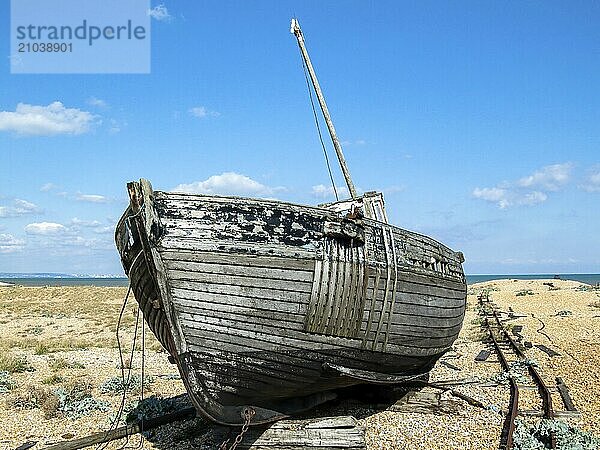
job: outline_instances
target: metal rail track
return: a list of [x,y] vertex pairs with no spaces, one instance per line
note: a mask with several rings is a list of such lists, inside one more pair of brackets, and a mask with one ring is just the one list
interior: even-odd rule
[[[511,368],[507,358],[506,354],[501,345],[502,342],[522,361],[526,360],[526,356],[519,346],[510,335],[502,323],[496,311],[493,308],[490,314],[487,310],[484,322],[501,364],[504,370],[509,374],[510,396],[510,403],[504,426],[499,448],[509,450],[513,448],[513,435],[515,428],[515,420],[519,413],[519,386],[514,376],[510,372]],[[528,365],[528,371],[535,384],[542,399],[543,407],[543,417],[547,419],[553,419],[555,416],[552,403],[551,393],[535,366]],[[551,433],[550,442],[550,449],[556,449],[556,437]],[[494,333],[494,328],[497,329],[502,340],[499,340]],[[481,307],[484,304],[483,295],[479,297]],[[494,325],[490,324],[490,319],[493,319]],[[485,298],[489,303],[489,297]]]

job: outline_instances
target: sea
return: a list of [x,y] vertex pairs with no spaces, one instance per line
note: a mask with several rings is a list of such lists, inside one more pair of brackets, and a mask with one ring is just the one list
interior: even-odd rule
[[30,274],[22,273],[0,273],[0,283],[5,283],[30,287],[51,286],[90,286],[113,287],[128,287],[128,280],[126,277],[114,276],[89,276],[62,274],[42,273],[34,273]]
[[[59,275],[49,274],[12,274],[0,273],[0,282],[18,285],[34,287],[45,286],[90,286],[113,287],[128,287],[128,279],[124,277],[120,277],[104,276],[100,277]],[[473,284],[492,280],[503,279],[522,279],[527,280],[559,278],[563,280],[570,280],[577,281],[595,286],[600,284],[600,274],[491,274],[489,275],[467,275],[467,284]]]
[[564,280],[570,280],[588,284],[595,286],[600,283],[600,274],[494,274],[490,275],[466,275],[468,285],[492,280],[505,279],[518,279],[525,280],[548,279],[553,279],[558,278]]

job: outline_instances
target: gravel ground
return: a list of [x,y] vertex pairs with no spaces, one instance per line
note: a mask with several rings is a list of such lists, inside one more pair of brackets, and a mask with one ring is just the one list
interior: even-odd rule
[[[570,389],[575,405],[581,412],[581,418],[573,422],[582,429],[600,436],[600,400],[590,393],[600,389],[596,368],[600,365],[600,356],[597,351],[600,340],[600,292],[580,283],[556,280],[512,281],[502,280],[469,286],[468,307],[463,329],[453,348],[439,362],[430,374],[430,381],[443,383],[455,380],[452,388],[483,403],[487,408],[474,407],[448,393],[426,388],[421,391],[422,397],[439,399],[418,408],[394,403],[399,394],[385,400],[346,398],[312,412],[313,417],[343,414],[355,415],[366,428],[367,449],[410,449],[419,448],[494,449],[498,447],[503,418],[509,399],[508,386],[494,382],[501,369],[493,353],[487,362],[475,362],[474,357],[486,346],[480,326],[476,302],[476,295],[485,289],[503,312],[512,308],[517,317],[507,323],[523,326],[522,339],[551,348],[561,355],[552,357],[535,347],[526,352],[536,360],[546,381],[553,385],[555,376],[560,376]],[[121,402],[121,393],[105,388],[121,374],[120,360],[114,333],[116,319],[126,290],[120,288],[67,287],[55,288],[0,287],[0,337],[0,450],[13,449],[27,441],[38,441],[37,450],[46,444],[107,429]],[[153,337],[147,332],[144,397],[154,395],[167,400],[185,392],[176,370]],[[199,418],[163,427],[151,433],[143,444],[144,448],[171,449],[206,448],[206,430],[212,426]],[[105,410],[89,410],[90,402],[80,411],[87,414],[65,416],[51,393],[59,389],[69,393],[83,391]],[[121,330],[122,343],[129,349],[135,326],[135,304],[126,309]],[[529,408],[540,408],[535,393],[525,393],[522,398]],[[138,348],[134,353],[133,372],[139,375],[141,353]],[[132,405],[139,396],[139,386],[136,392],[129,392],[125,404]],[[558,396],[555,400],[555,410],[563,409]],[[123,441],[110,444],[109,449],[121,447]],[[137,437],[130,442],[135,447],[139,441]],[[3,378],[2,369],[11,372]]]

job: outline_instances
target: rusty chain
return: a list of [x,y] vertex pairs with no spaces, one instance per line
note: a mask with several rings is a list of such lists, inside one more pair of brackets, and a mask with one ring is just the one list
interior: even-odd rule
[[241,430],[230,447],[228,447],[229,439],[224,441],[219,448],[219,450],[235,450],[236,448],[241,442],[245,433],[247,432],[252,419],[255,416],[256,412],[253,408],[244,408],[243,416],[245,420]]

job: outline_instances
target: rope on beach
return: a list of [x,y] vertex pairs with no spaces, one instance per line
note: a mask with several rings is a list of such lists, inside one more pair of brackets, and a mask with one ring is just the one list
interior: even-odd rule
[[[127,392],[127,388],[130,384],[132,373],[132,368],[135,348],[138,332],[140,313],[140,308],[137,308],[134,334],[129,359],[127,366],[127,377],[125,374],[125,365],[119,331],[120,331],[121,323],[128,301],[132,288],[131,284],[129,284],[128,290],[123,302],[119,315],[117,323],[116,332],[117,348],[118,346],[121,375],[121,379],[123,390],[118,411],[109,428],[105,433],[108,434],[117,428],[124,412]],[[95,450],[105,450],[109,442],[106,442],[97,446]],[[129,435],[126,436],[126,441],[120,449],[126,448],[129,440]]]

